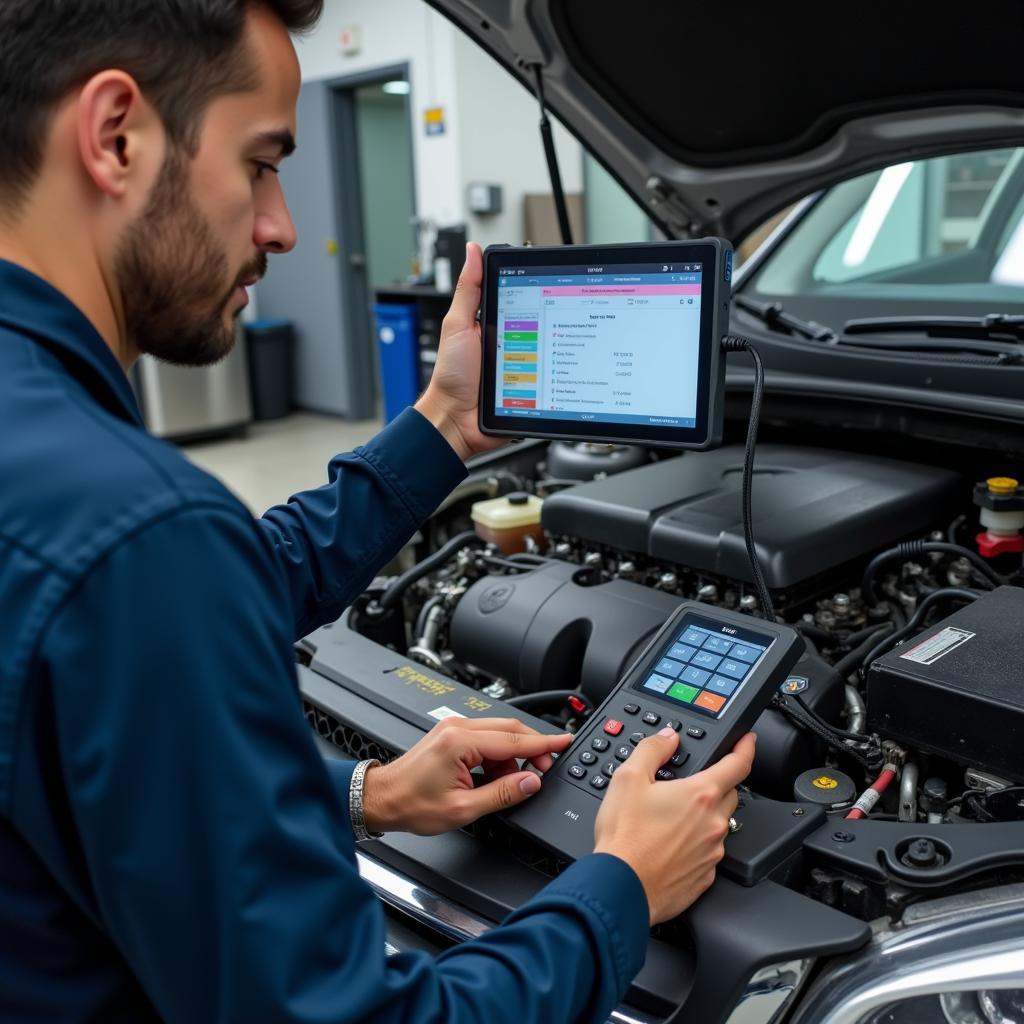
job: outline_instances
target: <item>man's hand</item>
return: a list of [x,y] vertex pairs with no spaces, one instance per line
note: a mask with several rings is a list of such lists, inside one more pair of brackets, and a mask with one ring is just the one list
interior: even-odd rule
[[506,442],[499,438],[486,437],[478,430],[478,406],[481,366],[481,344],[480,327],[476,319],[481,299],[482,271],[482,253],[477,243],[468,243],[465,263],[448,313],[444,319],[437,359],[429,386],[415,405],[416,409],[434,424],[463,460],[476,453],[499,447]]
[[739,741],[733,752],[702,772],[682,780],[655,781],[655,773],[677,749],[678,737],[672,730],[666,729],[642,741],[613,777],[595,825],[595,851],[615,855],[629,864],[639,877],[648,900],[652,924],[673,918],[693,903],[714,881],[716,864],[723,858],[729,818],[738,804],[735,788],[750,774],[755,750],[755,736],[749,733]]
[[[539,790],[542,782],[535,773],[519,769],[515,759],[525,759],[541,772],[551,768],[551,752],[562,752],[573,739],[569,734],[542,735],[516,719],[466,719],[454,717],[444,719],[407,753],[389,764],[368,770],[364,785],[364,816],[369,831],[406,831],[421,835],[435,835],[462,826],[487,813],[513,806]],[[483,766],[486,783],[476,787],[470,770]]]

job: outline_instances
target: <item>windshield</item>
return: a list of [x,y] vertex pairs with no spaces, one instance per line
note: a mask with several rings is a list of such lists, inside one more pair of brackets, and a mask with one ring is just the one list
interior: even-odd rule
[[1024,149],[1001,149],[907,162],[852,179],[830,189],[742,286],[741,291],[752,298],[781,302],[787,311],[841,329],[847,319],[870,316],[911,315],[982,315],[993,312],[1024,313]]

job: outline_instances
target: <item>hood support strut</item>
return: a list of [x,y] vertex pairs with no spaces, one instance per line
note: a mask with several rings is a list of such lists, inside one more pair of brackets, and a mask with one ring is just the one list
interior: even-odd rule
[[541,64],[537,63],[532,65],[535,75],[536,91],[541,113],[540,128],[542,139],[561,236],[563,244],[571,245],[573,241],[566,202],[565,194],[561,179],[553,138],[551,125],[547,112],[545,99]]

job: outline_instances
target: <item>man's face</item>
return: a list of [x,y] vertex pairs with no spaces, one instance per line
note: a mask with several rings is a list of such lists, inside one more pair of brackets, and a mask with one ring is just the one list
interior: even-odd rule
[[287,252],[295,245],[295,233],[275,169],[294,144],[295,108],[300,82],[298,63],[287,31],[268,11],[258,6],[249,9],[246,46],[258,83],[253,90],[214,99],[205,113],[196,157],[171,149],[142,213],[124,231],[116,257],[115,269],[121,292],[128,340],[139,351],[178,365],[206,366],[226,356],[234,343],[236,318],[247,303],[246,288],[265,274],[268,252]]

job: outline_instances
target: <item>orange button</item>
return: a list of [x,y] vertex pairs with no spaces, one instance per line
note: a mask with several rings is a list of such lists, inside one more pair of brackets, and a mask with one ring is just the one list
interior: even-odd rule
[[617,720],[609,719],[604,723],[604,732],[610,735],[615,736],[619,735],[623,729],[623,723]]
[[726,702],[726,698],[722,696],[706,691],[703,691],[694,702],[695,706],[701,707],[715,713],[719,712]]

